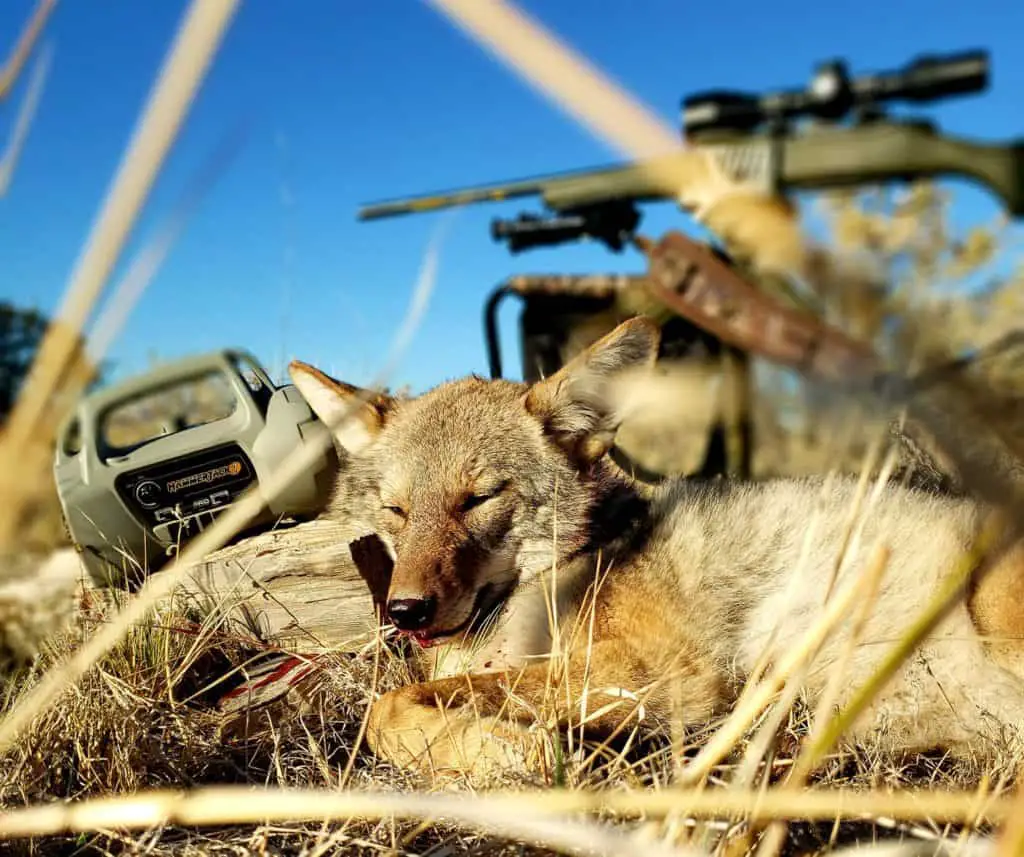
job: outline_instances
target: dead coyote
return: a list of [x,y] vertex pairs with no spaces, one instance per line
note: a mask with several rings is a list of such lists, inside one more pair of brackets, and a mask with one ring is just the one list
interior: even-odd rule
[[[386,611],[391,622],[419,644],[436,677],[386,694],[371,706],[367,736],[373,752],[397,764],[432,771],[504,763],[539,707],[555,710],[561,727],[587,722],[587,730],[601,736],[641,714],[647,720],[698,725],[727,709],[763,656],[774,663],[819,617],[829,593],[853,584],[880,542],[891,551],[874,608],[848,666],[839,705],[864,681],[970,546],[986,511],[972,502],[890,486],[866,512],[860,538],[837,569],[856,488],[853,480],[784,479],[752,484],[680,479],[640,489],[609,459],[617,418],[607,389],[618,372],[654,364],[659,329],[647,319],[627,320],[554,375],[534,385],[469,378],[447,382],[416,398],[399,400],[358,390],[298,361],[290,366],[292,378],[323,420],[333,421],[354,403],[358,409],[335,433],[348,461],[329,514],[362,521],[382,538],[394,560]],[[893,679],[847,736],[896,753],[940,748],[978,758],[1017,744],[1016,732],[1024,722],[1024,551],[1005,539],[1004,550]],[[849,632],[849,621],[828,638],[806,675],[805,690],[812,700],[823,691]],[[564,654],[561,686],[552,692],[549,654]]]

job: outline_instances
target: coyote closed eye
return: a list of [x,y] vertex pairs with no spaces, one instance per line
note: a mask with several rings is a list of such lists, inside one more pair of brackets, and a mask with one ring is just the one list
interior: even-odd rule
[[[817,620],[830,590],[852,585],[878,542],[890,550],[877,601],[847,671],[841,705],[877,667],[908,621],[942,587],[988,512],[977,504],[889,485],[865,514],[859,548],[851,549],[832,586],[856,489],[853,480],[783,479],[759,483],[678,479],[639,491],[608,457],[617,422],[611,384],[621,371],[652,366],[658,347],[657,327],[638,317],[620,325],[554,375],[534,385],[469,378],[448,382],[404,401],[363,392],[296,361],[291,376],[319,416],[330,423],[357,406],[334,434],[347,462],[329,514],[360,521],[381,537],[395,560],[386,605],[390,622],[420,644],[422,658],[438,677],[385,694],[371,706],[367,739],[374,752],[401,766],[472,771],[513,759],[520,730],[540,704],[554,705],[560,725],[578,724],[588,710],[587,729],[600,736],[625,723],[642,703],[645,718],[696,726],[728,708],[763,655],[775,661]],[[895,753],[940,748],[978,758],[1017,748],[1024,719],[1024,550],[1007,543],[992,566],[885,687],[847,736]],[[841,625],[821,648],[805,680],[811,700],[823,691],[850,630]],[[549,655],[557,648],[570,692],[550,693]],[[627,690],[616,707],[587,697],[607,689]]]

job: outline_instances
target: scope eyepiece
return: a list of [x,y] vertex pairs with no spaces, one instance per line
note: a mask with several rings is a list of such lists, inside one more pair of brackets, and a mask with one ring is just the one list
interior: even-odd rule
[[753,94],[729,90],[711,90],[694,94],[684,99],[682,114],[683,127],[690,131],[718,128],[740,131],[752,131],[764,121],[764,113],[758,97]]

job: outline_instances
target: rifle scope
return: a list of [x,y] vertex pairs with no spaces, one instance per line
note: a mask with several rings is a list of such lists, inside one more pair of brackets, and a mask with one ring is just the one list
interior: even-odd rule
[[767,122],[807,116],[836,121],[855,108],[871,107],[887,101],[927,102],[943,98],[982,91],[988,85],[989,60],[987,51],[977,50],[948,55],[920,55],[900,69],[850,78],[845,61],[837,59],[818,65],[807,89],[783,90],[762,95],[732,90],[709,90],[687,96],[682,103],[682,121],[684,134],[722,128],[746,133]]

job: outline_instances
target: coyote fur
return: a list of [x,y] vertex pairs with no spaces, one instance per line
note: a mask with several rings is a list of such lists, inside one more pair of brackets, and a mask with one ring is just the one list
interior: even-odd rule
[[[399,399],[349,386],[298,360],[290,365],[292,379],[322,419],[333,424],[346,467],[328,514],[362,522],[382,539],[393,562],[385,618],[414,641],[431,678],[384,694],[371,705],[366,738],[376,755],[423,772],[475,770],[515,759],[523,732],[540,711],[553,712],[560,728],[581,728],[599,738],[642,721],[692,729],[727,711],[749,678],[766,664],[777,663],[818,619],[831,595],[856,582],[882,544],[889,553],[876,597],[846,668],[836,704],[841,706],[860,688],[965,556],[991,511],[972,501],[888,484],[861,514],[859,537],[846,544],[858,483],[852,478],[777,479],[758,483],[674,478],[653,486],[637,483],[610,457],[618,418],[608,386],[621,371],[653,366],[659,343],[658,327],[639,316],[624,322],[553,375],[533,385],[473,377],[447,382],[419,396]],[[844,737],[899,754],[937,749],[976,759],[1018,749],[1024,718],[1024,546],[1004,527],[998,552],[976,566],[961,598],[874,699]],[[827,637],[804,674],[802,689],[813,704],[827,686],[852,631],[848,620]],[[552,688],[553,664],[561,664],[558,685]]]

